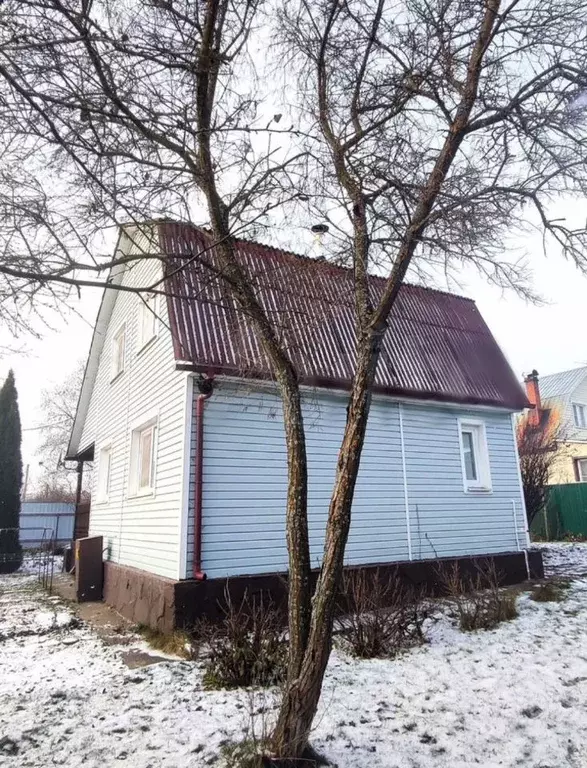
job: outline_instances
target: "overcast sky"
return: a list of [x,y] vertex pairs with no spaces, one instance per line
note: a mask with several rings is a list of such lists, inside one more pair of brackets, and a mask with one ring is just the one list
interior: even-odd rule
[[[463,275],[460,286],[455,290],[476,300],[479,308],[518,376],[535,368],[543,375],[587,364],[587,345],[585,341],[584,323],[587,294],[587,280],[574,265],[566,261],[553,250],[544,256],[540,237],[536,236],[521,244],[526,250],[533,275],[533,287],[547,303],[542,306],[531,305],[510,292],[504,294],[471,271]],[[36,427],[44,422],[40,406],[41,390],[61,381],[75,368],[77,361],[87,356],[101,295],[98,289],[86,289],[64,317],[54,316],[50,318],[52,328],[38,327],[43,338],[22,337],[15,341],[0,328],[0,347],[7,344],[22,348],[22,352],[0,356],[0,381],[4,378],[10,368],[14,368],[19,395],[23,429],[23,461],[31,465],[32,476],[37,475],[38,459],[35,455],[39,434]],[[563,206],[566,216],[584,223],[587,217],[587,203],[567,203]]]

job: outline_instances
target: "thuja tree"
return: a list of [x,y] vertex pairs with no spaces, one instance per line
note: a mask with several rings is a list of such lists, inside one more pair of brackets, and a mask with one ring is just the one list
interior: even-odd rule
[[[421,0],[275,0],[261,17],[258,2],[201,1],[9,0],[1,5],[0,76],[3,82],[3,156],[15,158],[4,177],[4,206],[15,214],[3,217],[6,259],[0,266],[6,293],[38,300],[49,286],[85,283],[97,267],[86,228],[115,220],[165,213],[193,220],[194,195],[204,204],[225,286],[257,335],[282,397],[288,462],[288,492],[285,512],[289,558],[289,664],[281,709],[269,748],[275,759],[299,759],[306,751],[331,648],[334,604],[342,570],[375,373],[388,320],[408,268],[453,270],[470,261],[497,283],[524,289],[522,268],[503,257],[503,239],[510,231],[534,225],[583,266],[585,234],[549,217],[548,202],[562,192],[584,196],[587,191],[587,152],[582,91],[587,85],[586,0],[442,0],[432,3]],[[285,207],[328,215],[339,245],[332,256],[349,264],[354,276],[356,363],[326,526],[324,553],[316,588],[311,588],[308,536],[306,442],[298,374],[280,334],[280,318],[266,313],[254,279],[237,261],[231,236],[267,220],[271,212]],[[271,40],[279,42],[279,66],[296,119],[295,130],[267,112],[270,99],[263,93],[257,53]],[[49,189],[35,164],[57,170],[64,189]],[[373,268],[388,276],[384,290],[375,297],[367,279]],[[75,189],[77,218],[66,204]],[[21,236],[26,225],[36,232],[34,238]],[[275,16],[275,33],[266,33]]]
[[10,371],[0,391],[0,572],[9,573],[17,570],[23,560],[19,539],[20,498],[22,478],[21,439],[21,428],[17,393],[13,372]]

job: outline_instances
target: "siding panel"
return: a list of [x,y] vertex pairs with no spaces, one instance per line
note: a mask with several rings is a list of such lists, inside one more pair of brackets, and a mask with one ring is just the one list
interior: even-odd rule
[[[139,351],[138,318],[139,296],[128,292],[119,292],[116,297],[111,319],[105,334],[103,349],[80,441],[80,450],[95,443],[97,457],[101,443],[112,442],[111,482],[108,503],[95,502],[98,470],[93,473],[92,505],[90,519],[90,534],[103,534],[109,558],[119,563],[139,568],[170,578],[180,578],[180,541],[183,469],[183,438],[185,427],[185,410],[186,374],[176,370],[165,301],[159,300],[157,338]],[[156,449],[155,494],[151,497],[129,497],[130,436],[132,425],[156,412],[158,416]],[[157,260],[143,260],[128,269],[123,280],[124,284],[138,286],[150,285],[160,274],[160,266]],[[125,371],[114,382],[110,381],[112,336],[124,321],[126,329]]]
[[[517,549],[512,502],[516,505],[520,542],[522,538],[523,518],[510,414],[413,404],[403,406],[404,435],[410,507],[410,528],[414,558],[503,552]],[[210,578],[288,570],[285,537],[285,512],[287,473],[280,398],[266,389],[222,384],[206,403],[204,422],[203,523],[203,568]],[[408,549],[398,403],[386,398],[374,398],[353,507],[353,517],[346,554],[347,565],[408,560]],[[346,397],[315,392],[305,400],[304,411],[309,462],[309,528],[312,566],[320,566],[324,533],[337,456],[346,416]],[[464,494],[457,421],[466,415],[485,419],[492,471],[493,493],[481,495]],[[193,558],[193,505],[190,512],[188,543],[188,569]],[[190,498],[195,490],[191,473]]]

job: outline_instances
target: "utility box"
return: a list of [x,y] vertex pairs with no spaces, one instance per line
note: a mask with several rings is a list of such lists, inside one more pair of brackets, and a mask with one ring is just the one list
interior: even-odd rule
[[98,601],[102,599],[103,579],[103,563],[102,559],[103,545],[103,536],[94,536],[79,539],[75,541],[75,580],[76,598],[78,602],[93,601]]

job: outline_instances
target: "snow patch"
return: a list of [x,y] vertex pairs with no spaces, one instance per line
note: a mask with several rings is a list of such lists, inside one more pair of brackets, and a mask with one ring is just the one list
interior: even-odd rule
[[[440,608],[426,621],[427,644],[394,660],[358,661],[334,649],[324,683],[323,694],[312,738],[313,745],[340,768],[515,768],[580,768],[587,765],[587,577],[572,583],[561,603],[535,603],[524,593],[519,599],[520,617],[489,632],[462,634]],[[66,607],[55,602],[50,611],[44,597],[22,576],[10,580],[0,577],[0,627],[10,627],[13,633],[0,642],[0,764],[8,768],[35,768],[47,765],[96,768],[124,763],[129,768],[196,768],[219,765],[222,745],[242,739],[253,711],[258,734],[272,714],[277,701],[277,691],[204,691],[201,665],[197,662],[164,662],[140,669],[127,670],[122,660],[123,649],[103,644],[90,629],[73,621]],[[587,561],[587,547],[578,544],[543,548],[551,570],[581,571]],[[50,615],[57,617],[57,628],[46,631]]]

